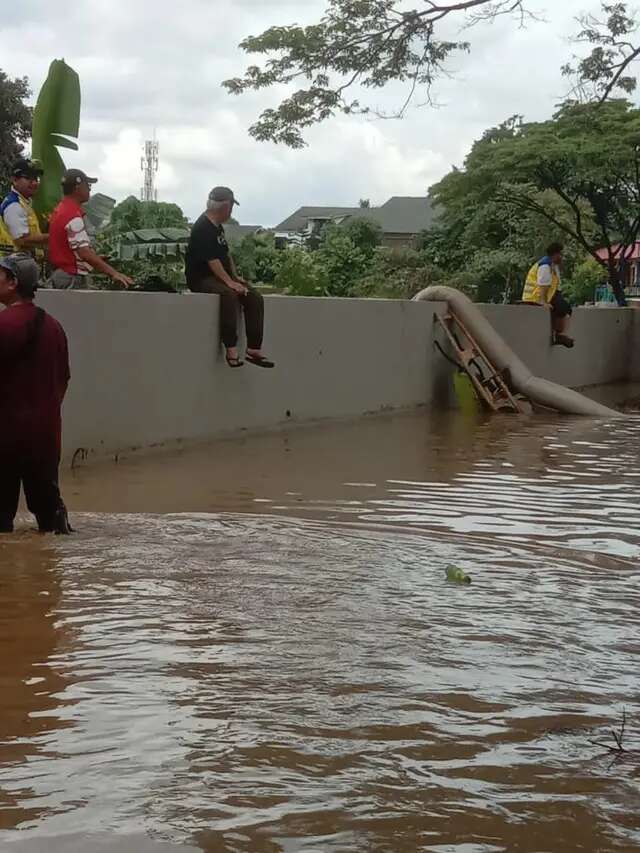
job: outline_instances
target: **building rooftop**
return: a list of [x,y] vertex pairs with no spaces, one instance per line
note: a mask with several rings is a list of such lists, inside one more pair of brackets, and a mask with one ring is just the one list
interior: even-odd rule
[[341,221],[350,217],[367,219],[377,223],[386,234],[415,235],[432,226],[436,216],[431,202],[426,196],[418,197],[393,196],[383,206],[367,208],[350,207],[303,206],[276,226],[275,232],[299,232],[306,228],[310,220]]

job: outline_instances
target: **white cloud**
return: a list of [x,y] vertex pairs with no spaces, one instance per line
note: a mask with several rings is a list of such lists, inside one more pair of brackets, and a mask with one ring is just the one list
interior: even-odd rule
[[[162,153],[158,184],[160,198],[178,202],[192,218],[200,212],[207,191],[217,182],[234,186],[241,201],[241,221],[273,225],[301,204],[354,204],[363,196],[380,203],[393,194],[421,194],[454,164],[459,164],[475,138],[485,129],[518,112],[536,120],[550,114],[565,85],[558,69],[571,50],[566,38],[575,28],[573,17],[585,8],[597,9],[598,0],[568,0],[547,6],[546,20],[521,30],[506,18],[463,34],[473,42],[473,53],[455,58],[453,79],[444,79],[436,90],[441,108],[412,109],[403,122],[340,117],[308,132],[309,148],[298,152],[254,141],[247,129],[263,108],[276,102],[278,93],[260,92],[234,99],[221,88],[222,79],[241,73],[248,59],[236,46],[246,35],[260,33],[267,25],[312,21],[325,6],[324,0],[208,0],[89,0],[60,9],[46,0],[25,0],[3,14],[0,29],[3,43],[21,47],[3,54],[1,66],[7,73],[29,77],[35,90],[41,85],[51,58],[63,57],[80,73],[83,90],[83,110],[79,153],[65,154],[67,162],[100,176],[100,190],[119,198],[139,193],[142,141],[156,131]],[[403,97],[398,86],[377,95],[380,107],[394,107]],[[530,0],[537,11],[543,11],[543,0]]]

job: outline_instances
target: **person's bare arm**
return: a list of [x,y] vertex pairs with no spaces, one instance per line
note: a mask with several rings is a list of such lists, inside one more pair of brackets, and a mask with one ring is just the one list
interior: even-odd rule
[[235,261],[231,253],[229,256],[229,260],[232,272],[232,278],[236,281],[246,286],[248,283],[243,277],[239,275]]
[[18,250],[27,251],[32,248],[35,248],[47,245],[49,240],[49,234],[34,234],[32,235],[26,235],[14,240],[14,242]]
[[[230,276],[219,259],[209,260],[208,263],[209,267],[214,275],[228,287],[238,293],[244,295],[246,292],[246,287],[241,283]],[[235,269],[233,265],[231,269]]]
[[125,288],[135,284],[133,279],[119,272],[112,267],[91,248],[86,246],[81,247],[76,250],[78,256],[95,270],[109,276],[112,280],[123,285]]

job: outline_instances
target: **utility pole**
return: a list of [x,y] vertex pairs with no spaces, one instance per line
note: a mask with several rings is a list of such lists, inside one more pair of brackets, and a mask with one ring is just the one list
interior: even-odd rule
[[158,170],[159,160],[159,143],[155,140],[155,131],[153,139],[145,141],[144,154],[141,160],[141,170],[144,176],[144,183],[141,189],[141,199],[143,202],[148,201],[157,201],[157,190],[155,186],[155,178]]

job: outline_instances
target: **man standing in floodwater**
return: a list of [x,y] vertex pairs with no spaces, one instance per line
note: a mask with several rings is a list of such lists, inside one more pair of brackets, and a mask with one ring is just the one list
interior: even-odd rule
[[527,304],[539,305],[545,307],[551,311],[552,332],[552,343],[570,348],[574,348],[574,340],[565,334],[572,312],[572,308],[560,291],[561,278],[560,271],[564,246],[559,243],[553,243],[547,248],[546,255],[535,264],[529,272],[525,284],[522,301]]
[[220,296],[221,338],[226,350],[226,360],[229,367],[236,368],[242,367],[244,362],[239,358],[237,325],[239,305],[244,312],[247,340],[246,361],[262,368],[273,368],[275,364],[262,354],[264,319],[264,301],[262,295],[247,282],[239,276],[227,242],[223,225],[231,218],[234,205],[238,203],[231,189],[224,187],[215,187],[209,194],[206,212],[202,214],[193,226],[186,254],[185,274],[188,286],[192,292],[216,294]]
[[40,531],[64,534],[71,532],[58,484],[58,472],[61,449],[61,407],[70,377],[67,341],[64,331],[56,320],[33,304],[40,271],[36,263],[28,254],[14,254],[0,259],[0,302],[5,308],[0,315],[0,533],[12,533],[22,484],[28,508],[36,517]]

